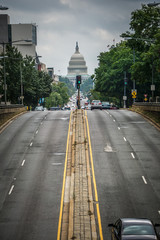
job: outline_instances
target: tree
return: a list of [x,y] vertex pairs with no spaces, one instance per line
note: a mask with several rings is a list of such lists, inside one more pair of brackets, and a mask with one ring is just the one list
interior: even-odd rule
[[65,87],[66,86],[68,90],[67,91],[68,95],[71,96],[74,94],[76,89],[75,89],[73,85],[67,77],[64,77],[60,76],[59,79],[59,81],[65,83]]
[[[159,24],[160,18],[159,20],[160,12],[160,8],[158,7],[149,7],[146,5],[142,4],[142,8],[134,11],[131,14],[130,28],[131,32],[130,31],[126,31],[126,32],[121,34],[121,37],[131,37],[132,39],[127,42],[128,46],[131,46],[129,47],[134,48],[139,51],[144,51],[148,50],[152,43],[152,41],[148,41],[153,39],[154,39],[154,35],[157,34],[159,28]],[[143,40],[141,39],[146,39],[147,41]],[[138,40],[138,38],[140,39],[142,40]]]
[[87,94],[91,89],[93,89],[93,79],[90,77],[82,83],[80,88],[84,95],[88,95]]
[[99,66],[95,71],[95,87],[94,91],[97,91],[101,93],[101,99],[99,100],[108,101],[114,101],[117,105],[117,102],[120,106],[122,100],[124,88],[124,72],[127,72],[128,82],[127,88],[128,90],[128,94],[130,97],[130,102],[131,100],[131,91],[132,87],[131,76],[131,67],[133,63],[133,54],[132,49],[126,46],[127,45],[123,42],[112,48],[111,48],[109,52],[100,53],[98,57],[99,62]]
[[[37,71],[35,68],[35,62],[32,57],[28,56],[27,55],[24,59],[22,56],[20,52],[18,52],[17,48],[7,45],[6,48],[6,52],[7,58],[5,58],[6,79],[7,87],[7,100],[11,101],[12,105],[14,103],[20,103],[21,89],[21,85],[23,86],[24,104],[27,105],[36,106],[38,103],[39,99],[43,97],[44,98],[48,96],[51,92],[51,84],[52,80],[50,76],[46,73]],[[1,63],[1,64],[3,68],[0,69],[0,79],[4,78],[4,62],[2,58]],[[1,80],[1,92],[3,92],[2,85],[3,85],[3,81]]]
[[150,86],[152,83],[156,84],[156,95],[160,95],[160,89],[159,85],[160,81],[159,71],[160,59],[160,43],[159,45],[160,37],[159,25],[160,7],[147,7],[146,5],[142,5],[142,9],[137,10],[131,13],[131,17],[130,28],[132,31],[132,33],[127,31],[120,36],[125,37],[129,36],[133,39],[127,41],[127,45],[135,49],[138,56],[139,54],[139,58],[132,67],[132,78],[136,79],[136,84],[138,88],[138,100],[143,102],[143,98],[144,92],[151,96]]
[[68,103],[69,100],[68,89],[64,83],[60,82],[57,83],[59,84],[53,83],[52,86],[52,92],[48,98],[46,100],[46,107],[49,108],[53,106],[58,107],[56,106],[61,106]]

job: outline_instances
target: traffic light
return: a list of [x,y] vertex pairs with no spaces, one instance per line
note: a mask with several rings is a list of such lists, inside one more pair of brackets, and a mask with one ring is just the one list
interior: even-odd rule
[[124,80],[124,85],[127,85],[128,79],[126,77]]
[[77,87],[80,83],[81,85],[81,75],[77,75],[76,78]]

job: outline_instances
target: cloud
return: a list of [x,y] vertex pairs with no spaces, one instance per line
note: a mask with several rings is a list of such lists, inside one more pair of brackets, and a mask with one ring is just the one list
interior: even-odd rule
[[[72,54],[74,53],[76,40],[79,42],[80,51],[84,56],[90,74],[94,73],[94,68],[98,66],[97,57],[101,51],[107,51],[107,45],[112,45],[114,38],[116,42],[120,41],[120,34],[129,29],[129,25],[131,13],[134,10],[141,7],[141,0],[47,0],[43,1],[35,0],[5,0],[5,5],[9,6],[9,10],[5,12],[11,17],[11,23],[36,23],[38,26],[38,42],[37,49],[38,55],[42,56],[41,60],[49,67],[55,67],[56,74],[60,70],[63,75],[67,74],[68,63]],[[144,0],[143,3],[148,3],[150,0]]]

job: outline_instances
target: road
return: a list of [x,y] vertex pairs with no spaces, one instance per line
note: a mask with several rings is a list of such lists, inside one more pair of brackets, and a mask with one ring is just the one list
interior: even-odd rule
[[45,240],[56,239],[57,234],[62,185],[64,164],[65,160],[66,142],[67,138],[70,113],[69,111],[61,111],[49,112],[30,112],[25,114],[14,121],[0,134],[0,211],[0,239],[3,240],[28,240],[32,239],[39,240]]
[[[12,122],[0,135],[0,240],[45,240],[56,239],[57,235],[63,176],[70,111],[55,111],[53,112],[46,111],[42,112],[29,112],[21,116]],[[103,233],[104,239],[110,239],[110,232],[107,225],[120,217],[145,217],[150,218],[155,222],[160,222],[160,163],[159,159],[160,153],[160,135],[158,130],[152,125],[136,113],[125,110],[110,110],[106,111],[94,110],[92,111],[88,110],[87,113],[89,124],[95,174],[98,194]]]
[[125,110],[111,110],[105,111],[96,110],[92,111],[87,111],[92,145],[93,157],[96,180],[100,207],[102,226],[104,239],[108,239],[110,235],[110,231],[107,226],[116,220],[121,217],[136,217],[149,218],[156,222],[160,222],[160,139],[160,133],[155,127],[142,118],[139,114]]

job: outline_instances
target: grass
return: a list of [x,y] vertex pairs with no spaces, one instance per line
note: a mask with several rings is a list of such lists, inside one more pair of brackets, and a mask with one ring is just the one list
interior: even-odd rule
[[146,111],[140,108],[136,107],[132,108],[129,110],[134,111],[140,114],[144,117],[151,121],[152,122],[158,127],[160,128],[160,112],[156,111]]

